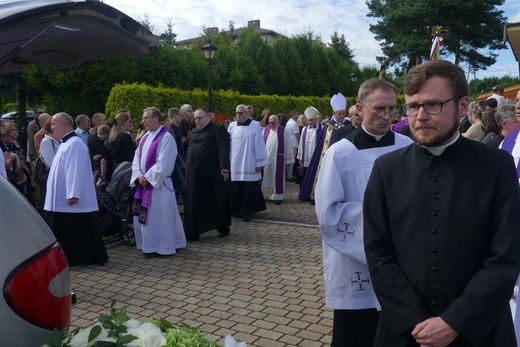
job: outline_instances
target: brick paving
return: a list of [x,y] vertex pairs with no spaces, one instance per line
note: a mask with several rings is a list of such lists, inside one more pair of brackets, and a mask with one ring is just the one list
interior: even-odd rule
[[104,267],[88,266],[71,268],[72,287],[79,299],[72,311],[72,328],[90,326],[101,313],[105,313],[111,301],[116,299],[118,308],[126,308],[132,318],[164,318],[176,325],[186,323],[197,328],[214,341],[221,342],[224,335],[232,335],[239,341],[245,341],[249,347],[318,347],[330,345],[332,324],[332,312],[324,306],[321,242],[313,206],[297,201],[297,186],[288,182],[284,204],[277,206],[268,202],[268,209],[254,216],[249,223],[234,218],[230,236],[226,238],[219,238],[216,231],[203,234],[199,242],[189,243],[187,248],[170,257],[144,259],[141,252],[134,248],[117,243],[111,245],[108,250],[110,260]]

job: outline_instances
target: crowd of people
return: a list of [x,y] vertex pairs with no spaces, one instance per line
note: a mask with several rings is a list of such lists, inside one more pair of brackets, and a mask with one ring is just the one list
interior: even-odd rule
[[[445,61],[431,61],[412,68],[404,79],[405,105],[397,105],[397,87],[383,79],[371,78],[360,84],[356,103],[349,108],[345,97],[339,92],[330,99],[330,118],[323,119],[321,112],[310,104],[302,113],[292,109],[287,116],[265,109],[255,118],[253,106],[242,104],[236,106],[234,119],[219,125],[206,108],[193,109],[188,103],[163,113],[154,106],[144,109],[136,132],[129,110],[119,109],[110,125],[103,113],[73,117],[61,112],[51,116],[40,107],[35,108],[35,119],[28,126],[29,139],[27,156],[17,141],[18,129],[14,123],[2,121],[2,149],[6,161],[1,171],[34,206],[30,162],[40,157],[49,169],[47,184],[40,184],[40,211],[63,247],[70,265],[103,264],[109,259],[98,226],[96,192],[101,191],[119,165],[131,162],[130,188],[135,189],[131,209],[137,246],[146,258],[170,256],[213,229],[222,237],[228,237],[233,216],[248,223],[253,215],[268,208],[266,203],[283,204],[286,183],[300,184],[299,199],[315,205],[322,240],[326,305],[334,310],[332,346],[516,346],[516,337],[520,331],[520,310],[516,310],[520,264],[520,216],[515,209],[520,205],[520,139],[520,90],[515,101],[505,100],[501,86],[493,88],[493,95],[484,102],[469,102],[467,81],[461,68]],[[183,217],[177,205],[184,204]]]

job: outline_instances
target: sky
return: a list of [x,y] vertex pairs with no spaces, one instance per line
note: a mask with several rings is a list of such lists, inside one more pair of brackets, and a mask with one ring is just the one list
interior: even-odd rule
[[[146,13],[154,27],[154,35],[164,33],[169,17],[174,25],[173,30],[177,35],[177,41],[201,36],[202,27],[217,27],[221,30],[227,30],[230,21],[234,22],[235,28],[245,27],[249,20],[260,20],[260,28],[272,30],[282,35],[291,36],[311,31],[320,36],[325,41],[329,40],[334,31],[344,35],[355,55],[354,60],[362,66],[380,67],[374,57],[383,55],[379,44],[369,30],[369,24],[376,21],[372,18],[367,17],[368,8],[364,0],[283,0],[240,0],[210,0],[189,1],[173,0],[103,0],[107,3],[135,19],[144,18]],[[519,66],[508,43],[507,49],[498,51],[499,56],[496,63],[484,71],[477,72],[477,78],[509,76],[519,77]],[[500,7],[509,23],[520,22],[520,0],[506,0],[504,5]]]

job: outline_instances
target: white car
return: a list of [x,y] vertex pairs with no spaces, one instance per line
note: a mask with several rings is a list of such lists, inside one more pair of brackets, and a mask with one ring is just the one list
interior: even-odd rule
[[[61,247],[51,231],[36,211],[8,181],[0,176],[0,284],[4,293],[0,298],[0,346],[34,347],[48,343],[53,329],[67,330],[70,326],[71,312],[71,294],[69,268]],[[60,68],[78,66],[82,61],[121,56],[146,54],[150,46],[157,44],[160,39],[134,20],[112,7],[96,1],[40,0],[2,0],[0,4],[0,75],[18,71],[31,64]]]

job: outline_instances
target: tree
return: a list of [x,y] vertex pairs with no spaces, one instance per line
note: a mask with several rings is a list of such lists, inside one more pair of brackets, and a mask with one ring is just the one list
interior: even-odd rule
[[377,23],[370,25],[370,29],[380,43],[389,65],[396,67],[398,73],[404,73],[413,66],[421,63],[429,58],[430,52],[432,27],[441,26],[445,27],[444,44],[441,55],[451,54],[455,55],[455,64],[462,62],[468,62],[478,69],[483,69],[495,63],[497,55],[492,51],[505,48],[505,44],[500,42],[502,34],[502,26],[505,21],[503,11],[496,9],[506,0],[440,0],[436,1],[424,0],[367,0],[369,11],[368,16],[378,18]]
[[331,35],[331,41],[329,45],[332,48],[343,58],[351,64],[355,64],[354,60],[354,55],[353,51],[350,47],[349,43],[346,40],[344,34],[339,35],[337,30]]

